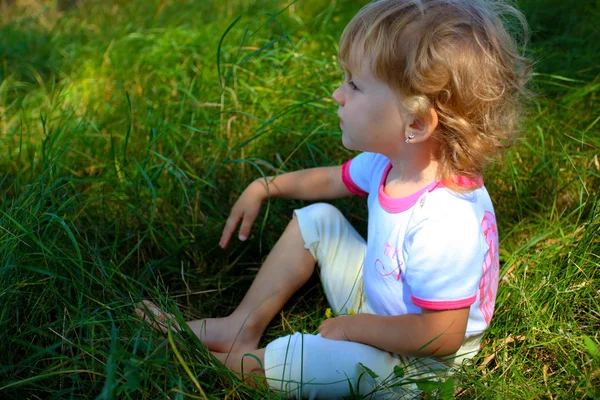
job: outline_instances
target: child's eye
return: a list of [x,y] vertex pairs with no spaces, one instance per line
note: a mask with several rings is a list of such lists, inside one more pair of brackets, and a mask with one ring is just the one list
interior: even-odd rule
[[348,81],[348,83],[350,87],[353,91],[358,90],[358,88],[352,80]]

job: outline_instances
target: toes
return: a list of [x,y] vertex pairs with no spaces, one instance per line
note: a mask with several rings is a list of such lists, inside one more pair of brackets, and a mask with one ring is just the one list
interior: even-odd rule
[[136,314],[142,319],[161,332],[166,333],[166,329],[170,329],[174,332],[181,330],[179,324],[175,321],[175,317],[171,314],[164,312],[152,302],[144,299],[135,309]]

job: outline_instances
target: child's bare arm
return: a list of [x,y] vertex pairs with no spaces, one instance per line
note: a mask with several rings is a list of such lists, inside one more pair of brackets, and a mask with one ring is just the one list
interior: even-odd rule
[[251,183],[244,191],[234,205],[227,221],[219,244],[222,248],[226,247],[239,222],[241,221],[239,236],[240,240],[244,240],[249,236],[251,227],[259,213],[262,202],[269,197],[277,197],[302,200],[323,200],[334,199],[348,196],[352,194],[346,187],[342,180],[342,166],[324,167],[300,170],[280,175],[274,177],[260,178]]
[[469,307],[461,309],[438,311],[422,309],[422,315],[410,314],[394,316],[381,316],[373,314],[358,314],[325,320],[319,329],[323,337],[332,339],[354,341],[382,349],[396,354],[418,356],[443,356],[455,353],[461,346],[465,335],[469,313]]
[[278,197],[301,200],[323,200],[334,199],[348,196],[352,194],[346,187],[342,180],[342,166],[335,166],[333,167],[322,167],[300,170],[280,175],[275,177],[259,178],[254,183],[260,184],[265,191],[265,197],[268,189],[269,197]]

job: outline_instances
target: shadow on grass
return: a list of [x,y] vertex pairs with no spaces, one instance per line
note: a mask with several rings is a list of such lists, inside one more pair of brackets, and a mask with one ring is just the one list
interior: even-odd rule
[[53,48],[53,41],[52,34],[35,28],[26,28],[13,24],[8,24],[0,25],[0,81],[4,80],[10,75],[17,81],[29,83],[36,83],[40,77],[44,82],[52,74],[58,72],[62,66],[58,64],[54,57],[56,49]]

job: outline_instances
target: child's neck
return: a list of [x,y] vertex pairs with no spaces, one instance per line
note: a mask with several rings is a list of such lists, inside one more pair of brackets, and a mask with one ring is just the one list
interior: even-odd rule
[[439,165],[437,161],[428,155],[432,153],[421,154],[417,151],[412,153],[408,156],[404,155],[390,159],[393,168],[390,170],[385,183],[384,191],[388,196],[398,198],[407,196],[414,193],[438,179],[438,171]]

